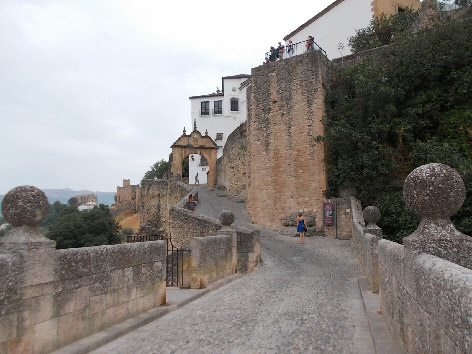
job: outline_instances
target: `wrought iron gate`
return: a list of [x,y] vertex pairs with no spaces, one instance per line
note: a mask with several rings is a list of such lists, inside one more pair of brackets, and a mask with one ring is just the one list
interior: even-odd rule
[[174,246],[172,242],[171,236],[165,238],[167,245],[166,273],[166,286],[175,287],[189,287],[190,285],[188,280],[186,285],[184,283],[184,273],[188,271],[188,263],[190,256],[190,249],[185,247],[186,246],[178,247]]

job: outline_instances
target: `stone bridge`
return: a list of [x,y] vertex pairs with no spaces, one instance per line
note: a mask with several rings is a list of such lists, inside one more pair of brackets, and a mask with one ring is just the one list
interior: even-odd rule
[[152,353],[290,352],[339,353],[469,353],[472,345],[472,301],[471,238],[458,232],[448,218],[460,208],[465,196],[465,188],[458,173],[442,164],[429,164],[414,170],[405,181],[404,194],[408,207],[423,218],[419,228],[400,245],[382,239],[381,230],[374,224],[380,216],[375,207],[368,207],[363,212],[359,203],[352,197],[353,231],[351,240],[317,237],[308,238],[302,246],[297,237],[286,237],[276,230],[252,225],[242,206],[203,188],[199,190],[199,201],[196,212],[214,219],[225,209],[232,210],[236,217],[234,228],[244,227],[259,231],[263,263],[252,272],[243,276],[231,275],[200,290],[166,289],[163,280],[164,245],[160,241],[72,250],[55,251],[53,242],[43,238],[35,227],[47,204],[36,188],[22,188],[20,193],[5,196],[1,211],[15,228],[0,241],[0,353],[43,353],[55,350],[62,353]]

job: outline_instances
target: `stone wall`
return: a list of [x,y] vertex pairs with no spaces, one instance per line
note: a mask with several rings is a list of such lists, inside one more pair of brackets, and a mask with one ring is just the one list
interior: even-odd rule
[[362,270],[367,279],[370,289],[376,294],[379,290],[378,261],[378,242],[382,237],[381,229],[374,224],[380,219],[380,213],[376,207],[372,212],[377,213],[371,220],[372,221],[367,227],[364,220],[364,215],[370,214],[367,218],[372,217],[372,213],[369,214],[370,209],[366,208],[367,212],[362,214],[361,204],[360,201],[353,197],[351,197],[352,223],[352,233],[351,244],[357,253]]
[[[165,282],[165,267],[166,247],[163,241],[62,250],[54,250],[55,243],[51,241],[38,242],[40,235],[38,231],[32,242],[28,241],[31,231],[18,228],[13,230],[0,241],[0,286],[0,353],[46,353],[165,303],[166,299]],[[14,239],[22,239],[27,241],[19,244]]]
[[352,197],[353,223],[353,234],[352,243],[358,254],[362,268],[371,285],[375,290],[375,271],[378,275],[378,286],[380,297],[381,312],[394,337],[408,353],[470,353],[472,348],[472,276],[471,254],[472,237],[460,233],[451,223],[450,217],[460,209],[465,197],[465,186],[459,174],[447,165],[432,163],[417,168],[409,174],[405,181],[403,193],[407,207],[421,218],[420,225],[414,233],[403,239],[403,245],[381,239],[381,231],[374,223],[381,217],[376,207],[367,207],[362,214],[363,218],[367,223],[366,227],[360,216],[360,203]]
[[216,235],[218,236],[199,237],[193,238],[190,243],[191,249],[191,269],[190,286],[197,289],[206,287],[208,284],[235,273],[232,267],[233,261],[232,238],[230,235]]
[[329,60],[317,51],[251,69],[251,85],[248,89],[248,118],[247,125],[248,163],[247,209],[254,223],[272,227],[281,226],[281,219],[289,215],[295,210],[303,210],[307,213],[313,212],[316,216],[316,225],[322,228],[322,204],[326,187],[325,157],[324,144],[316,142],[315,137],[325,135],[323,126],[325,87],[328,83],[327,67]]
[[246,201],[247,172],[247,149],[246,126],[246,122],[237,128],[229,135],[223,150],[223,155],[217,161],[217,184],[226,186],[227,195]]
[[188,198],[188,194],[193,188],[175,179],[168,180],[162,179],[146,180],[141,189],[140,220],[140,234],[164,234],[173,233],[173,227],[170,221],[170,208],[185,196]]
[[415,257],[409,262],[403,246],[386,240],[379,240],[379,271],[380,279],[381,311],[392,333],[405,347],[409,353],[470,353],[472,346],[472,325],[470,321],[472,317],[472,270],[460,266],[434,256],[423,253]]
[[[210,235],[216,235],[221,226],[220,222],[217,219],[202,215],[194,211],[190,211],[187,207],[188,198],[190,193],[188,193],[178,202],[170,208],[169,217],[169,231],[172,236],[173,243],[178,247],[189,244],[194,237],[204,237]],[[198,198],[198,194],[194,188],[189,191]]]
[[239,227],[236,231],[237,241],[237,273],[250,273],[256,268],[259,263],[261,259],[260,238],[260,232],[257,230],[246,230]]

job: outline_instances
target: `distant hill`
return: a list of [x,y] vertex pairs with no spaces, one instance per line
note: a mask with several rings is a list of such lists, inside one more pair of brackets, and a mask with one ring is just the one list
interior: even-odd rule
[[[56,201],[66,204],[70,198],[77,195],[88,194],[95,194],[98,199],[98,203],[101,204],[111,205],[115,203],[114,198],[116,192],[95,192],[87,190],[75,191],[68,188],[66,189],[42,189],[48,198],[50,204],[52,204]],[[3,198],[3,195],[0,195],[0,204]],[[0,213],[1,216],[1,210]]]

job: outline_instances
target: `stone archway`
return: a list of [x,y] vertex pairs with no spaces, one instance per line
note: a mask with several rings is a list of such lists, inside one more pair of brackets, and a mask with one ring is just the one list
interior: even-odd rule
[[212,138],[207,135],[203,136],[195,127],[190,135],[186,135],[185,128],[181,137],[171,146],[172,150],[171,175],[178,174],[182,175],[182,163],[185,157],[189,156],[191,154],[198,154],[204,156],[208,162],[209,170],[207,182],[209,188],[213,188],[216,182],[216,166],[218,146],[213,140]]

